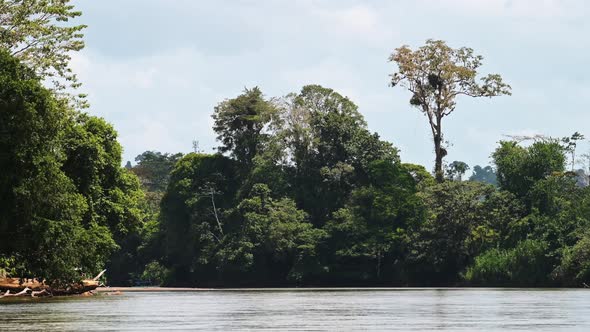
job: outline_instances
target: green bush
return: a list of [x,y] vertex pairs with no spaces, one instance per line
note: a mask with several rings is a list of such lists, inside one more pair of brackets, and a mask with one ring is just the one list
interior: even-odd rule
[[157,286],[163,285],[169,275],[169,271],[158,262],[156,261],[152,261],[146,265],[141,277],[142,281],[148,282],[150,285]]
[[548,276],[551,269],[552,264],[545,255],[547,249],[547,245],[544,241],[532,240],[525,240],[518,243],[515,248],[505,250],[501,249],[491,249],[476,258],[474,265],[468,268],[464,278],[473,285],[500,286],[540,286],[549,282]]
[[590,281],[590,235],[587,234],[573,246],[564,250],[560,267],[556,271],[557,276],[565,285],[572,286],[579,286]]

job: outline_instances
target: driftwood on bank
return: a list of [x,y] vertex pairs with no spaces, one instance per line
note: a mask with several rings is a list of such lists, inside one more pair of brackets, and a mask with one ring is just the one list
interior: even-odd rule
[[17,293],[13,294],[10,294],[10,290],[7,290],[5,294],[0,296],[0,298],[9,297],[16,297],[29,296],[28,291],[30,291],[30,289],[28,288],[26,288],[21,291]]
[[[99,285],[99,279],[107,270],[103,270],[102,272],[92,279],[85,279],[78,283],[71,284],[63,287],[52,287],[47,284],[43,280],[35,279],[9,278],[0,278],[0,298],[9,297],[14,297],[29,296],[33,297],[59,295],[70,295],[87,293],[96,289]],[[3,295],[2,292],[6,292]]]

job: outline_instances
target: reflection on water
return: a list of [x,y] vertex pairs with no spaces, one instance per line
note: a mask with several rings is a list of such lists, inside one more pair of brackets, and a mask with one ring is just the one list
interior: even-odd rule
[[104,296],[33,300],[0,300],[0,331],[24,331],[41,330],[45,331],[168,330],[300,330],[413,330],[417,331],[430,330],[543,330],[547,331],[564,330],[590,331],[590,290],[512,290],[484,289],[440,290],[432,289],[422,290],[371,290],[337,291],[314,290],[246,291],[208,291],[184,293],[163,292],[159,293],[127,293],[121,296]]

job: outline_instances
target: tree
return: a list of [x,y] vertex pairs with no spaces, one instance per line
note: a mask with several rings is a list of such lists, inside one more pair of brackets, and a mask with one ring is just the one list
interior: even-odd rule
[[450,180],[454,180],[461,181],[464,174],[469,170],[469,166],[464,162],[460,161],[453,161],[448,167],[447,172],[447,176]]
[[[224,240],[224,236],[240,226],[231,223],[229,216],[236,206],[236,195],[240,184],[238,180],[239,164],[234,160],[220,154],[210,155],[205,154],[189,153],[181,158],[175,165],[161,203],[159,232],[162,239],[161,262],[165,267],[170,269],[170,280],[174,281],[176,285],[192,285],[199,283],[215,281],[217,275],[216,264],[216,254]],[[220,225],[223,230],[223,235],[220,231]]]
[[82,192],[78,192],[76,183],[63,169],[65,154],[64,134],[69,127],[74,125],[67,109],[53,96],[52,92],[44,88],[36,74],[3,49],[0,53],[0,152],[0,203],[0,261],[9,262],[8,268],[13,276],[45,278],[50,283],[66,283],[79,280],[81,276],[77,269],[87,273],[95,273],[103,267],[110,253],[117,248],[107,227],[96,222],[84,222],[90,208]]
[[353,188],[367,181],[369,166],[375,160],[387,160],[391,162],[400,162],[397,150],[391,143],[380,140],[379,135],[370,132],[362,115],[358,110],[358,106],[348,98],[331,89],[316,85],[303,86],[300,94],[288,96],[281,114],[282,122],[276,135],[285,143],[286,157],[290,166],[295,200],[305,207],[313,224],[317,226],[322,225],[330,218],[330,214],[345,205]]
[[[62,92],[68,87],[76,88],[80,85],[69,64],[72,53],[81,50],[84,46],[82,30],[87,26],[83,25],[70,25],[69,21],[81,15],[81,12],[74,10],[74,6],[69,4],[70,0],[0,0],[0,44],[3,49],[9,50],[10,54],[17,57],[35,71],[41,80],[48,80],[53,83],[55,91]],[[74,100],[80,102],[79,106],[84,106],[83,95],[79,95]]]
[[140,274],[143,268],[137,256],[137,248],[142,242],[141,234],[145,222],[151,217],[149,206],[145,200],[145,195],[141,188],[139,180],[131,171],[121,166],[122,147],[117,140],[117,131],[103,119],[85,114],[73,114],[72,119],[66,127],[63,133],[63,153],[65,158],[61,167],[64,172],[74,183],[78,192],[83,196],[88,207],[82,221],[86,225],[96,224],[107,228],[120,248],[110,256],[107,267],[109,271],[109,280],[120,285],[130,285],[133,273]]
[[563,138],[562,141],[564,143],[565,147],[564,146],[566,152],[570,153],[571,157],[571,171],[574,172],[575,170],[576,158],[575,160],[576,154],[577,142],[583,140],[584,140],[584,135],[580,134],[579,132],[575,132],[572,136]]
[[139,181],[135,175],[121,166],[122,147],[117,140],[117,131],[108,123],[104,119],[83,114],[78,114],[64,130],[63,148],[65,157],[62,168],[65,173],[74,183],[79,191],[85,198],[89,208],[83,221],[88,224],[94,222],[107,227],[112,231],[118,241],[123,239],[128,233],[137,231],[141,225],[143,217],[139,207],[144,196],[140,188]]
[[132,172],[136,174],[140,179],[144,187],[150,192],[161,192],[165,191],[172,170],[176,162],[182,157],[181,153],[172,154],[168,153],[163,153],[155,151],[146,151],[136,157],[135,160],[137,164],[131,168]]
[[565,285],[572,286],[578,286],[586,284],[590,281],[590,234],[585,233],[579,241],[573,246],[566,249],[563,256],[560,266],[557,270],[558,275]]
[[429,187],[420,194],[424,201],[427,219],[421,223],[411,224],[407,232],[409,237],[408,244],[408,251],[405,257],[405,269],[409,276],[409,281],[413,283],[432,285],[448,284],[459,280],[461,272],[471,264],[474,258],[480,253],[501,244],[509,226],[521,217],[522,209],[518,200],[511,194],[497,191],[493,186],[475,182],[463,182],[448,181]]
[[482,168],[481,166],[477,165],[475,166],[474,166],[472,175],[470,176],[469,181],[473,181],[482,182],[494,185],[497,185],[497,176],[495,170],[490,166],[486,166]]
[[222,273],[221,278],[236,284],[284,284],[289,281],[299,283],[307,279],[317,268],[317,244],[326,236],[324,231],[313,227],[311,223],[307,222],[307,213],[297,208],[293,200],[287,198],[273,199],[269,188],[263,184],[255,184],[248,198],[241,201],[235,212],[240,228],[230,236],[219,253],[219,269]]
[[427,188],[437,183],[434,178],[430,172],[428,172],[424,166],[420,165],[405,163],[401,163],[404,170],[410,174],[414,180],[416,184],[418,191],[422,191]]
[[517,142],[511,141],[501,141],[499,146],[492,155],[497,171],[497,177],[500,187],[513,193],[520,198],[526,198],[532,188],[537,181],[544,179],[555,173],[563,173],[565,166],[565,158],[563,146],[556,140],[537,141],[528,147],[521,147]]
[[[144,222],[141,228],[131,236],[127,242],[129,245],[126,255],[132,259],[128,265],[133,267],[131,272],[136,279],[146,280],[145,272],[151,275],[158,270],[153,268],[159,266],[157,261],[163,257],[160,253],[162,248],[162,235],[159,222],[160,214],[161,202],[168,184],[171,173],[175,165],[182,156],[181,153],[172,154],[153,151],[146,151],[135,158],[137,164],[132,167],[125,167],[138,177],[142,187],[145,197],[142,201],[141,210],[144,215]],[[157,279],[160,283],[165,281],[165,278],[155,278],[149,277],[150,281],[153,282]],[[147,267],[143,271],[145,264],[152,264]]]
[[416,183],[413,177],[404,166],[384,161],[376,161],[370,164],[369,184],[354,190],[348,204],[334,213],[332,219],[323,227],[328,233],[327,243],[330,254],[329,269],[331,278],[336,282],[345,283],[369,281],[383,283],[399,282],[401,267],[407,240],[407,230],[409,225],[422,223],[424,216],[421,201],[416,195]]
[[414,51],[407,46],[402,46],[394,51],[389,60],[397,65],[397,72],[391,75],[391,86],[401,85],[412,93],[410,104],[418,109],[427,116],[433,137],[435,154],[435,176],[438,182],[444,181],[443,166],[443,159],[448,153],[442,145],[444,141],[442,119],[452,113],[456,107],[456,98],[461,95],[473,97],[491,97],[511,94],[511,87],[504,83],[500,75],[496,74],[490,74],[477,81],[478,69],[482,64],[483,56],[475,55],[473,49],[464,47],[455,50],[448,46],[444,41],[428,39],[425,45]]
[[217,149],[223,153],[229,152],[232,157],[245,166],[246,171],[252,166],[252,160],[256,155],[262,143],[267,135],[264,131],[265,127],[269,124],[276,111],[275,105],[264,99],[260,88],[256,87],[252,89],[245,89],[243,94],[233,99],[225,100],[217,105],[212,116],[214,120],[214,131],[218,134],[217,139],[223,144]]

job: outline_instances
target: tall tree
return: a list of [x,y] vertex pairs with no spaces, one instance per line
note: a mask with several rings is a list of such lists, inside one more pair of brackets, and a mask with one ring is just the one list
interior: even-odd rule
[[504,83],[500,75],[496,74],[490,74],[478,80],[478,69],[482,64],[483,56],[475,55],[473,49],[465,47],[454,49],[448,46],[444,41],[428,39],[425,45],[413,50],[405,45],[395,50],[389,60],[397,65],[397,71],[391,75],[391,86],[401,85],[412,93],[410,104],[418,109],[427,116],[433,138],[435,154],[435,176],[438,182],[444,181],[443,166],[443,159],[447,153],[443,145],[444,140],[442,123],[442,119],[452,113],[456,107],[456,97],[463,95],[473,97],[490,97],[511,94],[511,89],[509,85]]
[[95,222],[84,223],[84,216],[89,212],[89,207],[82,193],[77,190],[76,181],[70,178],[62,168],[65,156],[63,135],[67,128],[74,125],[62,103],[58,102],[50,91],[42,87],[40,80],[31,69],[25,66],[3,49],[0,53],[0,170],[0,261],[11,262],[6,268],[15,276],[45,278],[50,283],[57,281],[68,282],[80,277],[76,269],[93,274],[104,264],[108,256],[116,247],[108,228]]
[[[80,84],[70,66],[72,53],[81,50],[84,46],[82,30],[87,26],[71,24],[70,21],[81,15],[68,0],[0,0],[0,47],[9,50],[10,54],[17,57],[33,69],[40,78],[51,82],[55,91],[62,92],[68,87],[77,88]],[[82,94],[70,100],[78,102],[78,106],[85,106]]]
[[62,169],[75,185],[77,190],[82,194],[88,207],[83,219],[85,225],[97,224],[108,228],[120,249],[111,256],[107,267],[109,271],[109,280],[121,284],[128,284],[130,270],[140,270],[139,263],[135,256],[136,247],[140,244],[140,233],[146,218],[144,205],[145,198],[138,179],[131,171],[121,167],[121,158],[122,148],[117,139],[117,131],[103,119],[85,114],[78,114],[69,124],[64,131],[63,150],[65,158],[63,162]]
[[356,104],[346,97],[331,89],[316,85],[309,85],[302,88],[299,94],[290,96],[287,105],[283,110],[280,136],[286,144],[285,148],[293,168],[293,186],[296,199],[310,215],[311,222],[320,226],[330,218],[330,214],[344,205],[354,187],[367,180],[369,164],[376,160],[386,160],[393,163],[399,161],[397,150],[388,142],[382,141],[377,134],[369,131],[366,123]]
[[214,120],[214,131],[218,134],[217,139],[223,144],[217,149],[223,153],[228,152],[238,161],[248,169],[252,166],[252,161],[259,149],[262,142],[268,135],[263,131],[267,125],[271,120],[274,113],[276,113],[276,109],[273,104],[264,99],[262,92],[258,87],[251,89],[246,89],[243,94],[233,99],[225,100],[217,105],[212,116]]
[[121,239],[129,232],[134,230],[139,226],[142,219],[138,206],[143,197],[137,177],[121,166],[121,158],[122,148],[117,139],[117,133],[111,125],[101,118],[81,114],[64,130],[64,142],[63,146],[65,157],[62,168],[68,177],[72,179],[78,190],[86,198],[89,208],[85,219],[86,223],[95,222],[110,228],[117,239]]

